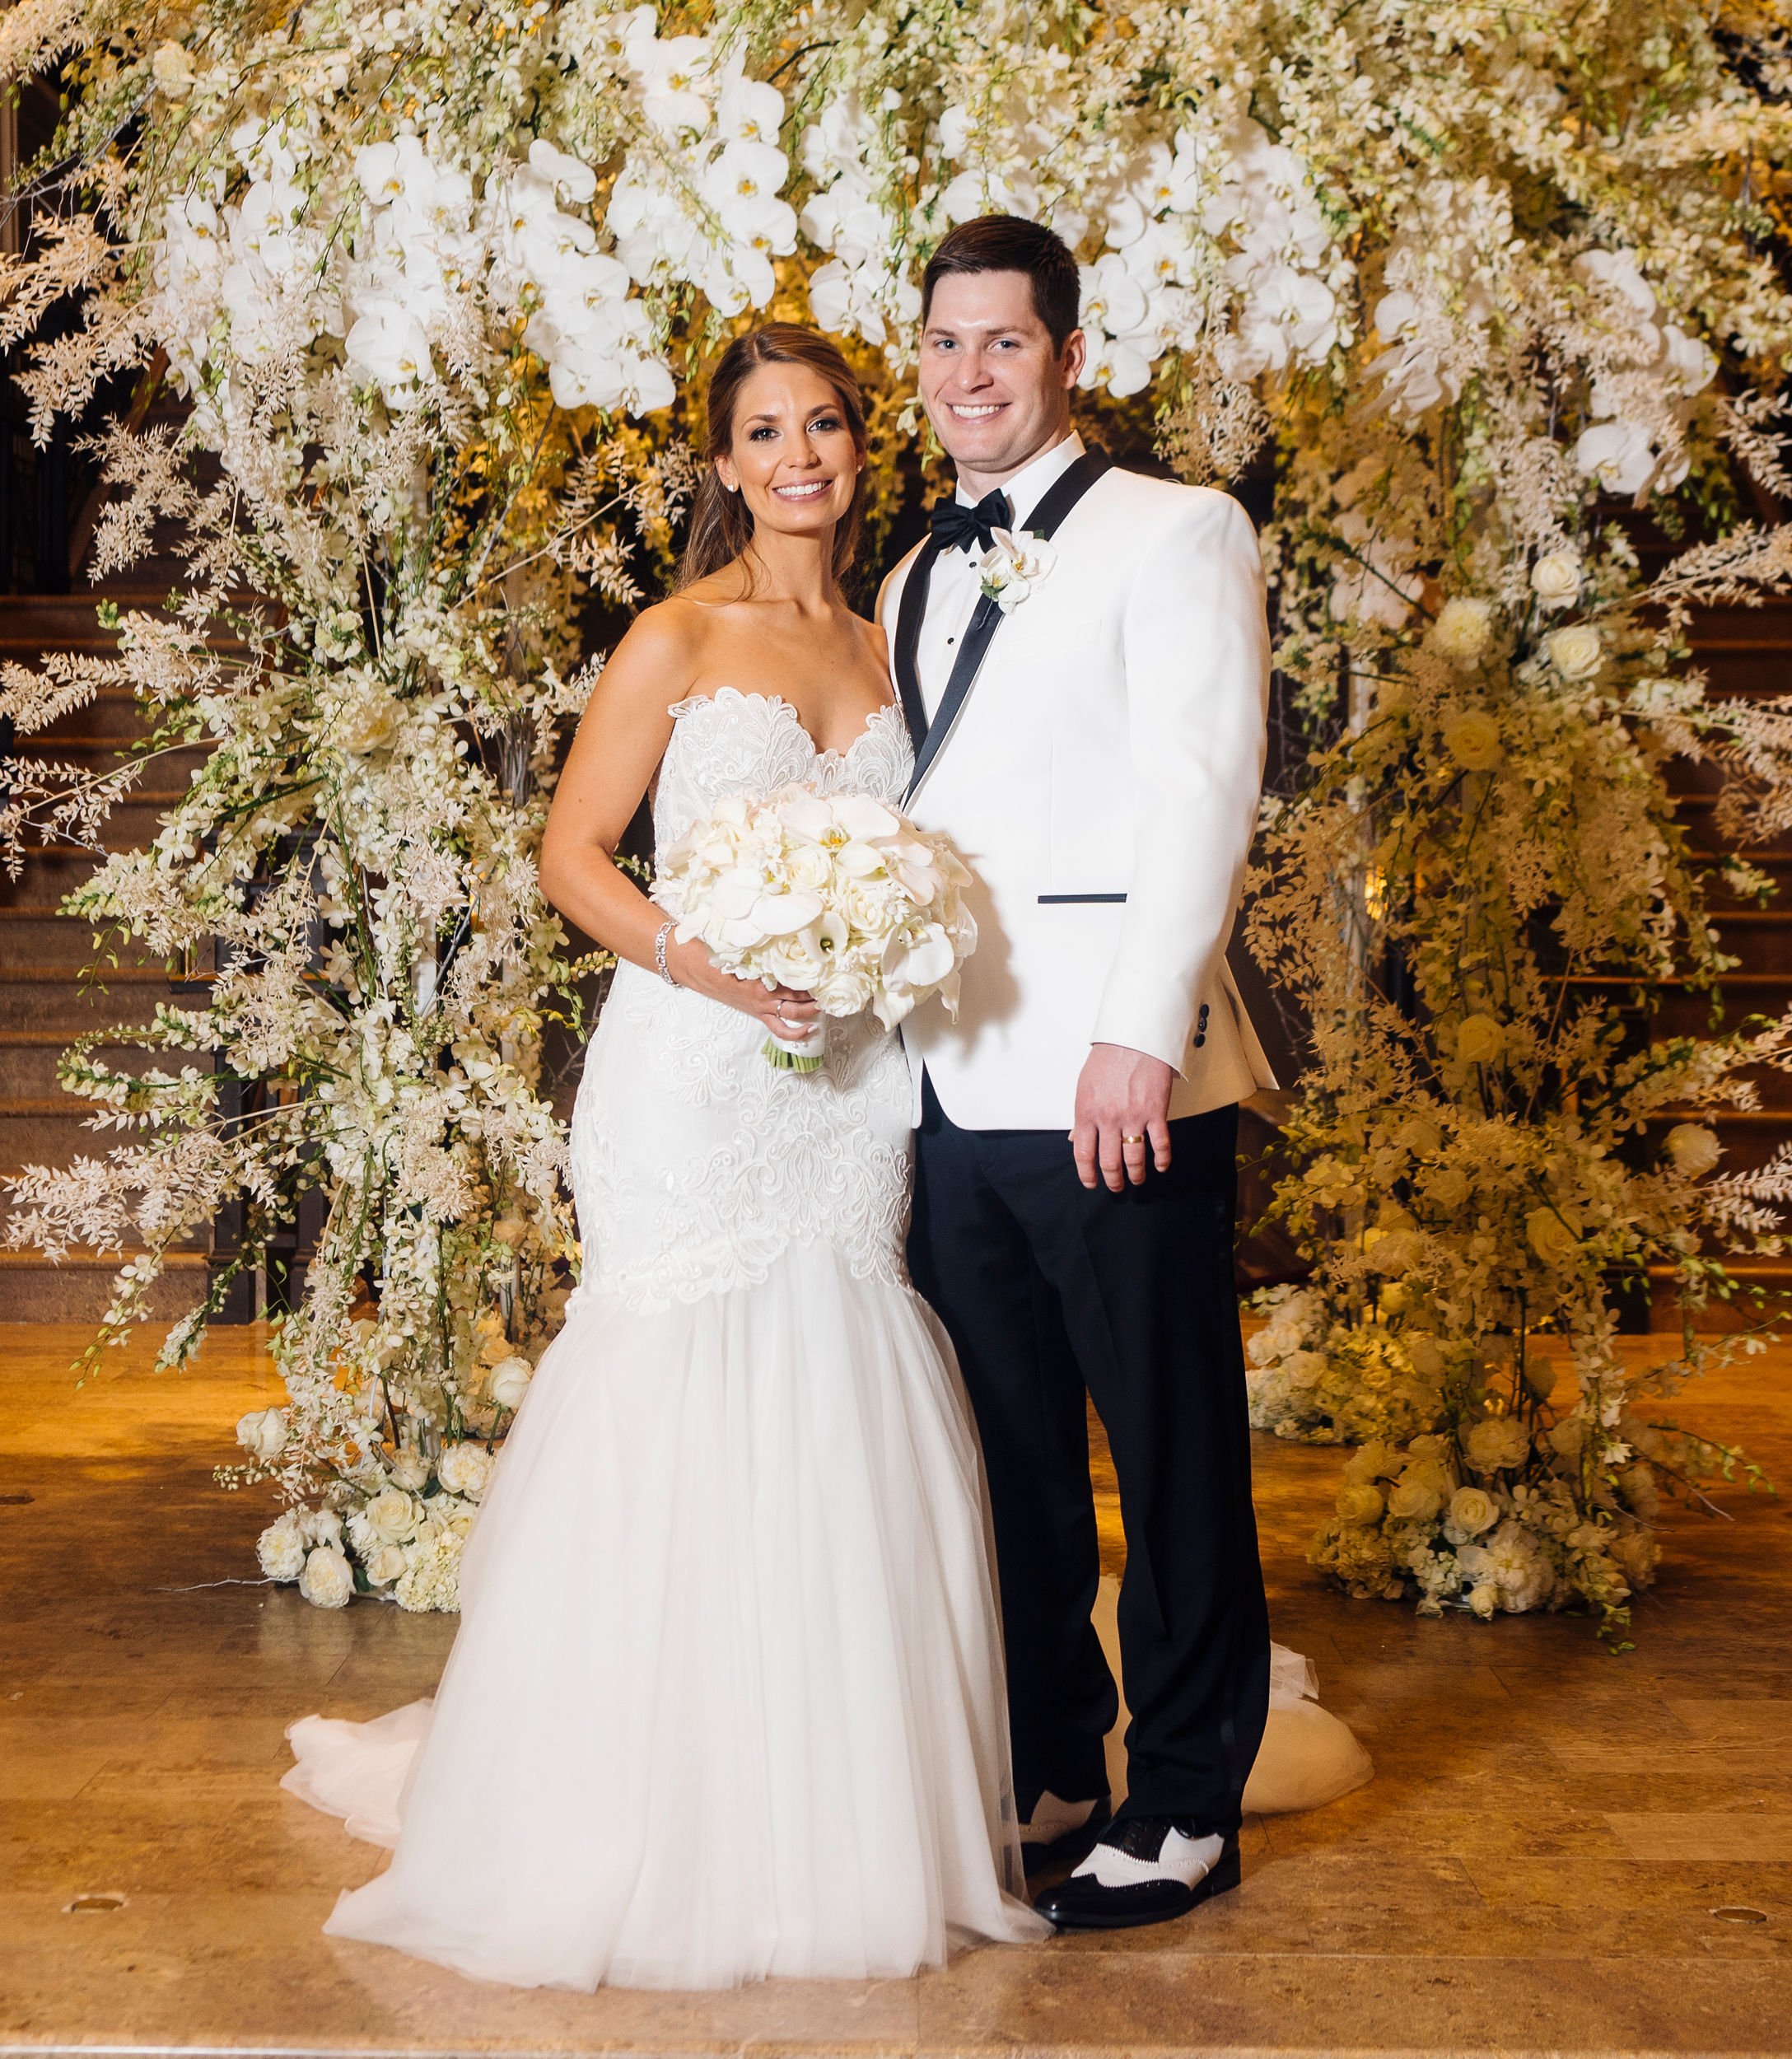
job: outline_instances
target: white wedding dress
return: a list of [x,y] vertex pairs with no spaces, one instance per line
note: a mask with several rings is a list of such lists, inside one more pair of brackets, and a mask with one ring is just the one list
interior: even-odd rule
[[[824,1069],[807,1076],[773,1068],[753,1019],[623,964],[590,1045],[571,1135],[585,1274],[503,1447],[461,1571],[462,1622],[436,1696],[366,1725],[307,1717],[290,1731],[297,1763],[282,1784],[394,1853],[385,1873],[340,1898],[325,1928],[514,1985],[722,1987],[770,1975],[897,1977],[942,1963],[954,1942],[1037,1939],[1049,1928],[1026,1907],[1010,1769],[1001,1649],[978,1446],[950,1344],[905,1275],[911,1086],[901,1047],[870,1018],[830,1025]],[[819,752],[786,703],[730,690],[679,703],[653,805],[662,849],[724,796],[805,781],[900,800],[912,760],[900,710],[882,709],[843,756]]]

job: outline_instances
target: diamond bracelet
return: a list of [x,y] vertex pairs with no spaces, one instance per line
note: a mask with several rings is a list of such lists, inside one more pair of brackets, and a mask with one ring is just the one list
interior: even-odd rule
[[662,923],[656,936],[655,948],[655,965],[659,976],[668,984],[676,988],[681,984],[670,971],[667,961],[667,950],[669,941],[676,925],[674,920],[670,919]]

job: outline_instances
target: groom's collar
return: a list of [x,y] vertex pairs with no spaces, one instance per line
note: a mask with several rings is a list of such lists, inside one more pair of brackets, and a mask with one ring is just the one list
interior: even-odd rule
[[[1048,490],[1083,454],[1085,447],[1079,433],[1073,429],[1062,440],[1033,460],[1007,481],[1001,490],[1007,494],[1014,515],[1015,530],[1024,530],[1028,519]],[[976,504],[962,484],[956,489],[956,497],[962,505]]]

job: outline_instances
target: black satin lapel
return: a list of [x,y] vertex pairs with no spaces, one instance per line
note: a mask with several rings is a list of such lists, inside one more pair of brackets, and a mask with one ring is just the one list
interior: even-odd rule
[[893,667],[912,746],[917,757],[922,751],[929,729],[916,661],[919,635],[923,623],[933,567],[940,551],[931,540],[923,544],[907,579],[898,609],[893,656]]
[[[915,769],[907,792],[911,796],[947,739],[1003,616],[998,605],[987,596],[980,596],[931,726],[926,726],[924,739],[917,742]],[[1084,495],[1111,468],[1113,460],[1099,448],[1090,448],[1060,477],[1028,519],[1026,533],[1049,539]],[[915,594],[918,575],[931,577],[931,557],[918,563],[906,587],[899,612],[895,664],[912,736],[916,735],[908,682],[915,677],[914,649],[926,602],[926,577],[919,577],[920,603],[913,614],[911,634],[910,598]],[[915,707],[922,707],[917,680],[912,698]]]
[[957,654],[944,694],[917,751],[908,791],[912,794],[941,747],[973,682],[987,648],[1003,617],[998,605],[986,596],[980,595]]

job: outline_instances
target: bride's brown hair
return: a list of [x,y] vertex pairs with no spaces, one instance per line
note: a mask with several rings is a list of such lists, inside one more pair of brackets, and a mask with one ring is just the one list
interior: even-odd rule
[[[863,455],[867,441],[863,399],[857,381],[838,346],[818,332],[794,324],[772,323],[735,338],[726,347],[711,375],[706,394],[705,467],[696,491],[686,543],[679,562],[676,584],[679,589],[718,572],[740,557],[753,537],[754,522],[741,493],[724,488],[716,470],[716,460],[731,455],[735,418],[742,387],[751,373],[764,365],[803,365],[818,373],[833,390],[856,449]],[[836,581],[842,584],[855,558],[862,526],[866,483],[862,468],[855,482],[851,504],[835,527],[831,567]]]

